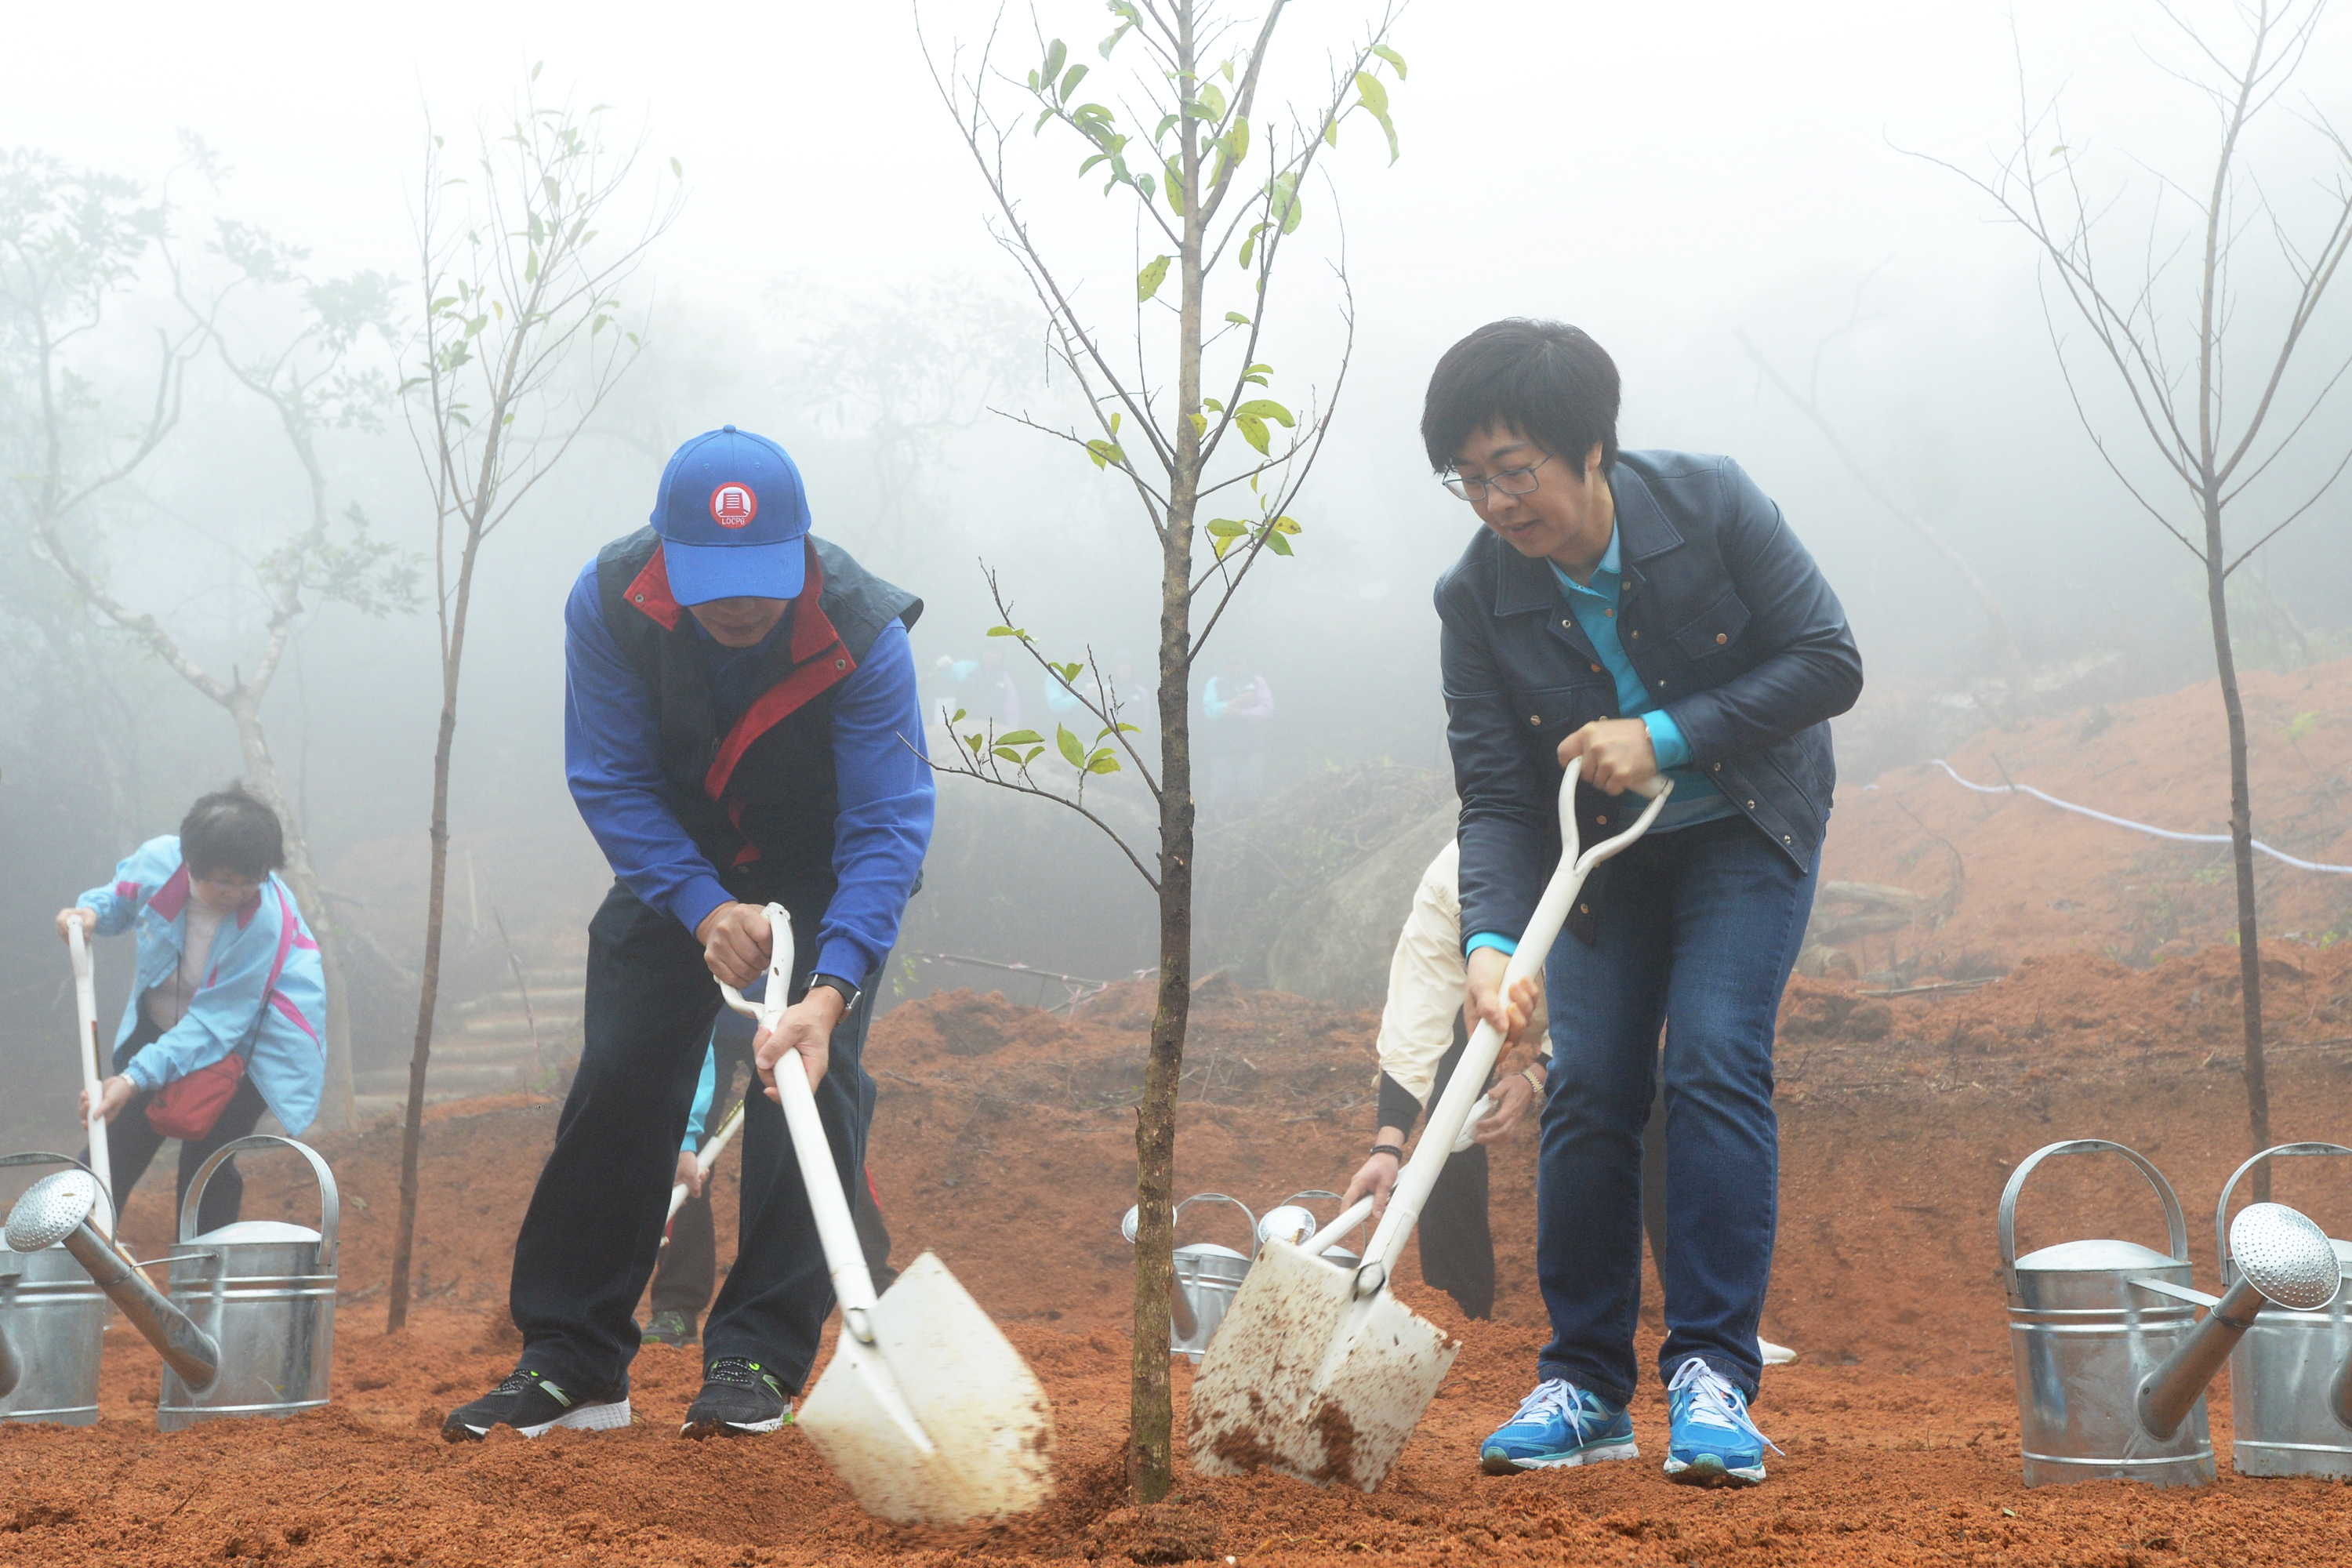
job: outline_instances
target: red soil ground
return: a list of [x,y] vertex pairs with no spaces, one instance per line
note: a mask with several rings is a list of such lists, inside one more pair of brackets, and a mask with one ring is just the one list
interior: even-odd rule
[[[1664,1563],[2315,1563],[2352,1552],[2352,1516],[2339,1487],[2229,1476],[2226,1380],[2212,1412],[2225,1479],[2210,1489],[2159,1492],[2117,1483],[2025,1489],[1990,1215],[2012,1164],[2045,1141],[2095,1134],[2131,1143],[2168,1173],[2190,1214],[2200,1284],[2214,1283],[2207,1214],[2243,1142],[2243,1095],[2231,1064],[2236,955],[2225,948],[2137,973],[2093,955],[2040,958],[1983,990],[1882,999],[1800,982],[1783,1016],[1783,1217],[1767,1332],[1805,1358],[1768,1373],[1759,1417],[1784,1450],[1761,1489],[1700,1493],[1664,1482],[1664,1401],[1654,1386],[1634,1405],[1642,1462],[1497,1479],[1477,1472],[1474,1447],[1524,1393],[1544,1328],[1532,1273],[1532,1145],[1523,1137],[1500,1152],[1493,1201],[1503,1275],[1496,1320],[1467,1324],[1407,1266],[1402,1295],[1464,1341],[1464,1351],[1398,1468],[1374,1495],[1319,1491],[1286,1479],[1181,1477],[1168,1503],[1135,1511],[1121,1488],[1130,1253],[1116,1228],[1132,1178],[1131,1112],[1148,997],[1126,987],[1065,1021],[989,996],[951,993],[899,1009],[878,1026],[869,1056],[882,1084],[873,1166],[904,1258],[933,1247],[1027,1355],[1055,1403],[1061,1487],[1044,1513],[984,1531],[909,1532],[866,1519],[798,1436],[695,1445],[674,1436],[699,1369],[691,1355],[648,1349],[633,1369],[638,1425],[620,1433],[448,1447],[436,1436],[441,1411],[490,1386],[513,1363],[502,1298],[511,1239],[556,1110],[521,1096],[443,1108],[427,1130],[417,1316],[402,1336],[381,1333],[398,1144],[390,1128],[324,1142],[347,1194],[334,1407],[291,1422],[218,1422],[165,1438],[154,1433],[155,1358],[120,1325],[109,1339],[102,1422],[89,1430],[0,1426],[0,1563],[311,1564],[943,1563],[953,1559],[1308,1562],[1357,1554],[1402,1560]],[[1227,1190],[1260,1210],[1296,1189],[1344,1183],[1371,1116],[1370,1015],[1211,983],[1200,994],[1181,1119],[1180,1191]],[[2276,1037],[2272,1089],[2278,1138],[2340,1138],[2352,1130],[2352,950],[2282,945],[2263,956]],[[2026,1201],[2024,1246],[2085,1234],[2161,1241],[2154,1204],[2118,1162],[2057,1161]],[[2286,1171],[2278,1190],[2341,1236],[2352,1228],[2345,1171]],[[313,1202],[285,1161],[249,1163],[247,1215],[301,1216]],[[164,1240],[163,1194],[142,1191],[126,1230],[150,1254]],[[1187,1239],[1239,1228],[1206,1206]],[[1644,1349],[1659,1331],[1651,1280]]]
[[[2028,955],[2085,952],[2142,964],[2228,940],[2236,923],[2227,847],[2169,843],[2061,811],[2028,796],[1971,795],[1930,763],[1842,784],[1824,858],[1824,878],[1903,886],[1938,900],[1957,889],[1957,905],[1932,926],[1864,939],[1859,945],[1864,971],[1898,967],[1921,974],[2000,972]],[[2207,683],[2176,692],[1980,733],[1950,753],[1951,767],[1976,784],[2028,784],[2061,799],[2176,832],[2226,833],[2231,806],[2226,734],[2218,685]],[[2255,837],[2304,860],[2352,865],[2352,660],[2286,673],[2243,673]],[[2264,936],[2296,936],[2314,942],[2352,935],[2352,877],[2315,875],[2256,858]]]

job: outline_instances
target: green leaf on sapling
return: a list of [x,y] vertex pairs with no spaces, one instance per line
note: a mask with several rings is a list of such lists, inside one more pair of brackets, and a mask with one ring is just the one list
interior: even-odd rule
[[1408,73],[1406,62],[1402,56],[1392,48],[1385,45],[1374,45],[1371,51],[1374,55],[1386,61],[1395,69],[1398,79],[1401,82],[1406,79]]
[[1041,77],[1048,81],[1061,74],[1066,58],[1066,46],[1063,40],[1055,38],[1049,43]]
[[1273,420],[1286,428],[1294,426],[1294,420],[1290,411],[1276,401],[1262,398],[1250,400],[1239,405],[1235,411],[1236,416]]
[[1025,730],[1019,730],[997,736],[995,743],[1000,746],[1024,746],[1042,743],[1043,737],[1035,731]]
[[1083,64],[1074,64],[1064,73],[1058,88],[1058,96],[1066,102],[1069,100],[1088,71],[1088,68]]
[[1251,318],[1237,311],[1227,311],[1223,318],[1226,322],[1245,327],[1253,325]]
[[1139,302],[1148,301],[1153,298],[1165,279],[1171,260],[1170,256],[1162,254],[1155,257],[1141,268],[1137,277],[1137,298]]
[[1269,455],[1270,436],[1265,421],[1257,417],[1236,413],[1234,422],[1248,443],[1262,455]]
[[1082,769],[1086,766],[1087,753],[1078,738],[1065,726],[1057,726],[1056,745],[1062,755],[1072,766]]

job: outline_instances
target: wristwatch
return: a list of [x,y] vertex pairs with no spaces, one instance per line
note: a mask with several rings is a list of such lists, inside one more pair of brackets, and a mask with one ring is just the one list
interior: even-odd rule
[[812,974],[809,988],[812,992],[820,986],[833,989],[842,997],[845,1013],[855,1007],[861,994],[861,987],[843,977],[826,973]]

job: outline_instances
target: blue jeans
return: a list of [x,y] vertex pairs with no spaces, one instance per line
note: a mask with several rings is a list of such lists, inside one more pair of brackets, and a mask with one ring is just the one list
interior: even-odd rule
[[1652,1105],[1663,1022],[1667,1196],[1661,1263],[1668,1331],[1659,1363],[1664,1379],[1696,1355],[1754,1397],[1760,1366],[1756,1335],[1769,1280],[1776,1222],[1777,1138],[1771,1060],[1777,1010],[1811,909],[1819,862],[1803,872],[1746,818],[1729,818],[1645,838],[1606,865],[1594,946],[1564,933],[1548,959],[1547,983],[1554,1059],[1541,1121],[1537,1268],[1554,1336],[1538,1359],[1541,1377],[1564,1377],[1617,1405],[1630,1401],[1639,1380],[1633,1342],[1639,1311],[1643,1131]]

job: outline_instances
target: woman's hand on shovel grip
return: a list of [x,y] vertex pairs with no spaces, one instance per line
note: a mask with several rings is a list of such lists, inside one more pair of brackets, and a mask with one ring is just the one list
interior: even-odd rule
[[1564,770],[1580,755],[1588,759],[1582,777],[1612,797],[1646,782],[1658,773],[1657,760],[1648,728],[1639,718],[1595,721],[1569,734],[1559,744],[1557,756]]
[[1521,979],[1507,1000],[1502,994],[1502,988],[1511,956],[1493,947],[1482,947],[1469,953],[1466,963],[1466,1005],[1473,1028],[1480,1022],[1492,1023],[1503,1034],[1507,1047],[1517,1045],[1526,1030],[1538,1001],[1534,977]]
[[676,1169],[674,1184],[687,1187],[689,1199],[702,1197],[704,1179],[697,1155],[688,1152],[680,1153]]
[[[1379,1152],[1370,1155],[1354,1175],[1343,1195],[1342,1208],[1350,1207],[1360,1199],[1369,1194],[1375,1198],[1372,1217],[1376,1220],[1383,1215],[1401,1171],[1401,1163],[1393,1153]],[[1402,1146],[1407,1133],[1402,1129],[1385,1126],[1379,1130],[1375,1143]]]
[[775,1065],[787,1051],[799,1051],[813,1092],[828,1070],[830,1035],[846,1009],[841,994],[830,986],[813,987],[805,997],[782,1014],[772,1031],[762,1029],[755,1038],[755,1059],[769,1099],[781,1100],[774,1076]]
[[[105,1079],[100,1086],[100,1113],[102,1120],[110,1122],[137,1093],[136,1085],[125,1075],[115,1075]],[[89,1091],[85,1089],[79,1096],[79,1110],[86,1127],[91,1121]]]
[[94,937],[99,918],[96,910],[81,906],[76,906],[60,910],[56,918],[57,928],[61,941],[70,941],[69,926],[77,922],[80,923],[86,939]]
[[707,966],[718,979],[742,991],[761,980],[765,973],[771,952],[772,932],[763,907],[731,900],[710,911],[694,933],[704,945]]

